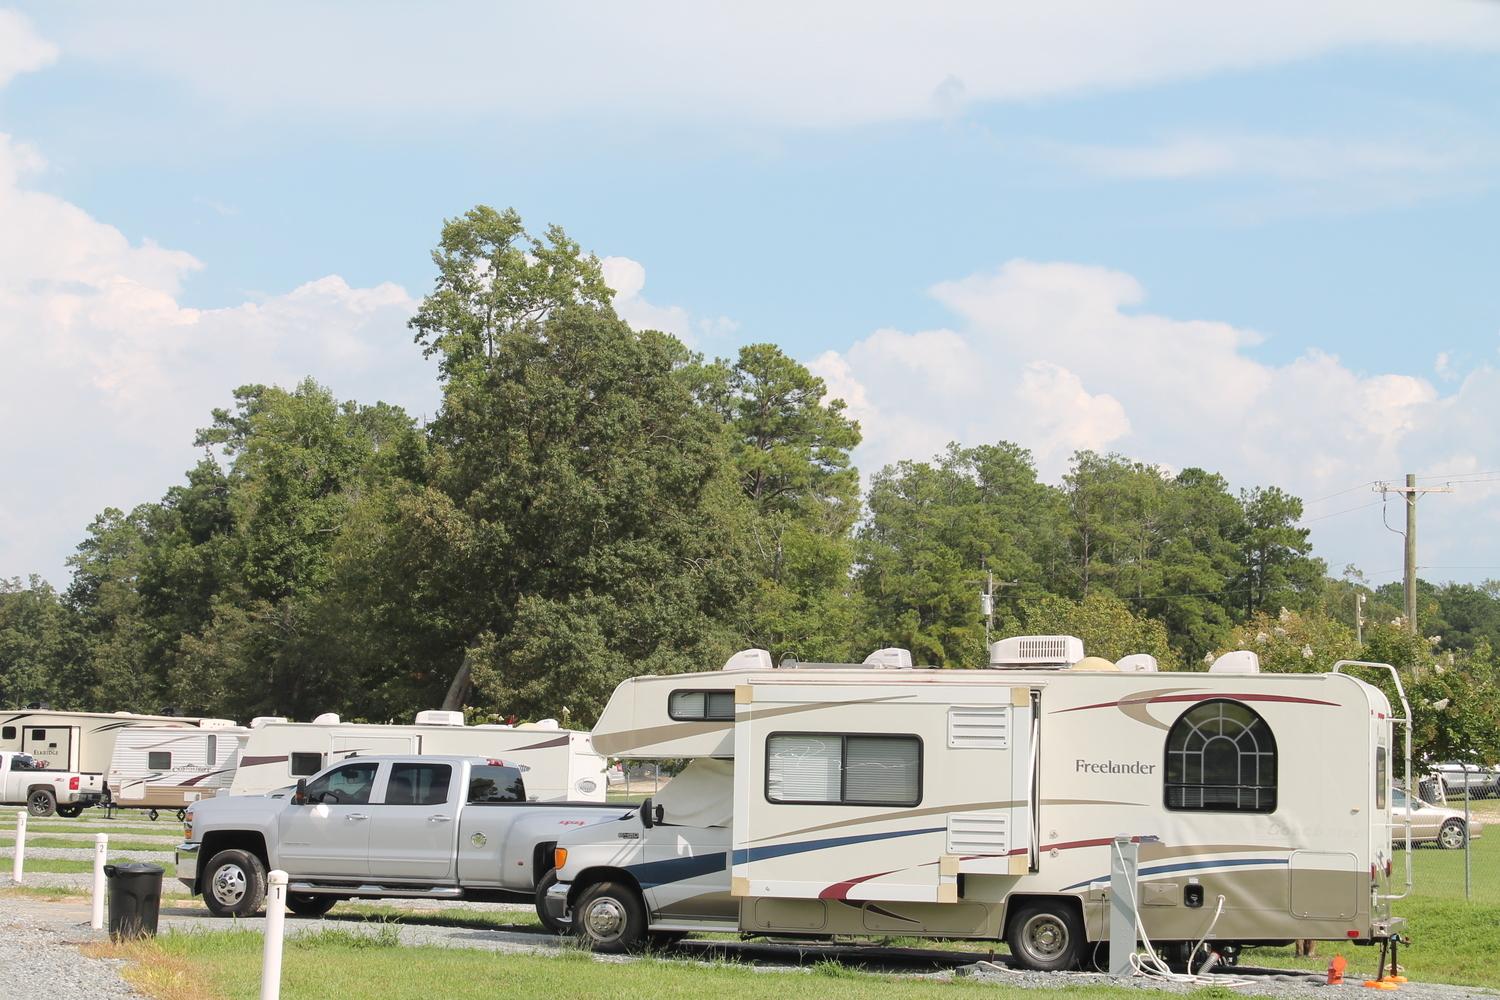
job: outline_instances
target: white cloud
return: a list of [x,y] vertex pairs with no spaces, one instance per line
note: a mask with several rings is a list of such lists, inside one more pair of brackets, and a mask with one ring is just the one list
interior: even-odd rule
[[172,5],[91,11],[62,28],[71,55],[165,76],[216,102],[261,113],[432,114],[437,107],[457,116],[492,111],[529,117],[684,118],[807,126],[944,117],[974,103],[1026,100],[1169,81],[1284,62],[1343,49],[1374,46],[1483,51],[1500,50],[1500,7],[1466,0],[1334,0],[1314,5],[1287,0],[1248,5],[1204,4],[1195,0],[1145,0],[1102,4],[1089,0],[1059,0],[1039,5],[972,2],[904,3],[833,2],[811,6],[787,0],[743,6],[662,0],[630,5],[591,4],[585,17],[569,6],[457,4],[418,13],[401,6]]
[[27,18],[15,11],[0,9],[0,87],[5,86],[15,75],[40,69],[55,61],[58,53],[56,47],[36,34]]
[[[1485,367],[1471,374],[1448,396],[1420,376],[1358,373],[1332,355],[1313,349],[1285,365],[1265,364],[1253,355],[1261,335],[1223,323],[1172,318],[1143,311],[1144,289],[1129,275],[1096,267],[1016,260],[990,272],[936,285],[932,293],[955,314],[955,327],[909,333],[881,328],[842,351],[827,351],[809,364],[862,422],[865,442],[856,458],[866,474],[901,458],[929,459],[951,440],[972,444],[1007,439],[1032,448],[1044,477],[1056,481],[1074,449],[1117,450],[1137,459],[1181,468],[1192,464],[1225,473],[1236,485],[1275,484],[1312,499],[1409,469],[1500,469],[1500,371]],[[1375,571],[1400,554],[1380,525],[1378,508],[1310,523],[1320,552],[1338,566],[1353,560]],[[1481,539],[1492,536],[1492,505],[1468,502],[1423,528],[1423,562],[1435,565],[1483,563]],[[1374,500],[1348,494],[1328,504],[1308,507],[1309,519]],[[1500,565],[1500,550],[1488,560]]]
[[682,306],[660,306],[649,301],[641,294],[646,282],[645,266],[630,258],[621,256],[607,256],[601,261],[605,283],[616,293],[613,302],[616,313],[637,331],[651,329],[671,333],[690,346],[703,348],[705,341],[724,340],[738,331],[738,323],[724,316],[695,318]]
[[1406,142],[1267,135],[1202,135],[1177,137],[1149,145],[1056,147],[1061,156],[1090,171],[1113,176],[1169,180],[1218,175],[1261,175],[1287,180],[1339,180],[1355,177],[1445,176],[1495,163],[1496,150],[1475,145],[1472,141],[1446,141],[1437,146]]

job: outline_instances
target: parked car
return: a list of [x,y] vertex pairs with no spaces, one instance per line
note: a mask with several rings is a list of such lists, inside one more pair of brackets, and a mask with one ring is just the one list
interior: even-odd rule
[[378,755],[347,758],[296,785],[291,796],[231,795],[202,800],[188,806],[184,842],[176,851],[177,877],[217,916],[247,916],[259,911],[265,896],[267,872],[279,868],[289,874],[288,909],[300,915],[322,915],[341,899],[391,897],[533,902],[539,880],[551,873],[554,844],[563,831],[619,817],[624,808],[599,802],[529,802],[522,767],[514,762],[473,757]]
[[[1417,798],[1412,798],[1411,828],[1412,843],[1436,843],[1440,848],[1455,849],[1463,847],[1465,843],[1466,822],[1462,811],[1443,806],[1436,806]],[[1395,828],[1393,839],[1399,842],[1402,838],[1402,829],[1399,822],[1405,815],[1407,805],[1405,793],[1402,789],[1392,789],[1392,807],[1398,824]],[[1482,825],[1478,820],[1471,817],[1467,824],[1467,835],[1476,839],[1481,836]]]
[[1464,792],[1466,788],[1470,795],[1476,797],[1489,797],[1500,793],[1500,772],[1474,763],[1445,762],[1434,765],[1432,771],[1437,774],[1443,783],[1445,792],[1450,795]]
[[46,762],[24,753],[0,752],[0,804],[25,805],[28,813],[37,818],[50,817],[55,813],[69,818],[78,816],[86,807],[104,800],[104,780],[102,776],[48,768]]

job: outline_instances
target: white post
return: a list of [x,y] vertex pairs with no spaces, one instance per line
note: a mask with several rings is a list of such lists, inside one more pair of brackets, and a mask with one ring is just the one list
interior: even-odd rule
[[278,1000],[279,997],[288,875],[280,869],[269,872],[264,941],[261,991],[260,1000]]
[[105,897],[106,885],[104,868],[106,863],[108,847],[108,834],[98,832],[95,839],[95,851],[93,875],[93,890],[91,912],[91,927],[95,930],[101,930],[104,925]]
[[16,832],[12,880],[17,884],[21,884],[23,880],[24,854],[27,818],[27,812],[23,809],[16,814]]

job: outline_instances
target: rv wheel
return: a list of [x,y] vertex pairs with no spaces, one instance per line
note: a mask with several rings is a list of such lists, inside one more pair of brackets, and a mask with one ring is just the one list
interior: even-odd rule
[[1444,849],[1457,849],[1463,847],[1466,841],[1466,834],[1463,820],[1455,818],[1445,822],[1439,831],[1438,840],[1439,846]]
[[258,857],[243,850],[229,849],[215,854],[204,871],[200,883],[204,902],[208,910],[215,916],[251,916],[258,912],[264,899],[266,890],[266,868]]
[[547,893],[558,880],[555,867],[543,875],[535,890],[534,907],[542,926],[548,931],[557,935],[566,934],[570,926],[553,918],[548,911],[546,900]]
[[638,892],[631,886],[613,882],[601,882],[585,890],[573,911],[574,930],[592,950],[607,953],[618,953],[628,951],[638,945],[644,936],[646,929],[645,907]]
[[31,816],[43,818],[52,816],[56,810],[56,799],[54,793],[48,788],[37,788],[30,792],[27,798],[27,811]]
[[76,818],[82,814],[84,807],[81,805],[60,805],[56,807],[56,811],[59,816],[66,818]]
[[1060,900],[1033,902],[1023,906],[1012,919],[1007,940],[1013,956],[1022,967],[1039,971],[1057,971],[1075,969],[1087,943],[1083,927],[1076,908],[1069,900]]

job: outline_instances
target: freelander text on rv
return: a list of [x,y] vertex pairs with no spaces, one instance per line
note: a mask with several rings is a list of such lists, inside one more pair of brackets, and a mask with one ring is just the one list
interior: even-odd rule
[[1156,942],[1194,942],[1218,912],[1213,941],[1247,943],[1304,938],[1370,941],[1387,937],[1400,922],[1391,915],[1393,713],[1381,689],[1346,674],[1260,675],[1253,653],[1228,653],[1207,673],[1157,673],[1150,657],[1130,656],[1116,664],[1084,655],[1073,637],[1024,637],[995,643],[988,671],[912,668],[904,650],[882,650],[860,665],[800,664],[775,669],[764,650],[739,653],[718,672],[633,678],[618,686],[593,733],[600,752],[627,758],[690,758],[688,767],[640,810],[559,839],[557,884],[546,893],[546,908],[598,949],[628,948],[648,932],[715,931],[812,936],[893,934],[1008,940],[1018,960],[1037,969],[1075,965],[1087,942],[1106,938],[1112,841],[1122,834],[1139,841],[1139,915],[1146,933]]
[[229,720],[160,715],[142,715],[124,712],[112,713],[73,712],[28,709],[0,711],[0,750],[23,752],[51,768],[104,775],[109,769],[117,735],[122,731],[136,727],[173,728],[221,727],[235,725]]
[[227,725],[190,728],[132,727],[119,732],[107,776],[111,799],[114,806],[149,810],[154,820],[158,811],[181,812],[191,802],[214,796],[221,789],[229,789],[250,729]]
[[341,722],[337,715],[325,714],[308,723],[293,723],[280,718],[254,719],[230,789],[232,795],[263,794],[287,788],[344,757],[377,754],[403,754],[502,757],[525,767],[528,795],[535,801],[604,801],[606,792],[605,759],[593,749],[590,734],[561,728],[552,720],[518,726],[494,725],[466,726],[461,712],[419,711],[413,725],[390,725]]

